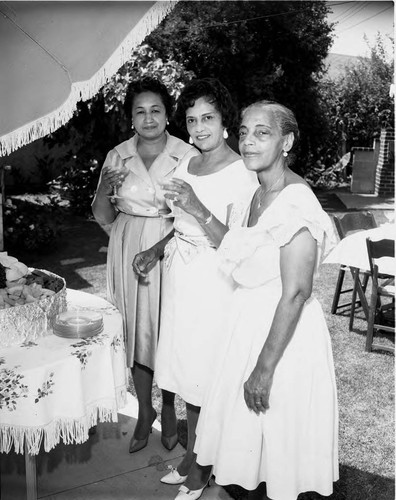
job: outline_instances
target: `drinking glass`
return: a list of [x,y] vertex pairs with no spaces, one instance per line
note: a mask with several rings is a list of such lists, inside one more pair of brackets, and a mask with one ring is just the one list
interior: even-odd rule
[[[161,216],[167,218],[174,218],[175,216],[180,214],[181,210],[179,207],[174,206],[174,202],[168,198],[165,198],[167,204],[171,211],[167,214]],[[166,177],[162,178],[160,183],[163,193],[168,193],[167,189],[162,188],[163,184],[165,184],[169,183],[172,179],[171,177]]]
[[[111,167],[111,170],[117,173],[125,175],[123,181],[129,173],[129,169],[124,165],[120,166],[122,167]],[[123,197],[118,195],[118,186],[113,186],[113,194],[107,196],[112,200],[118,199]]]

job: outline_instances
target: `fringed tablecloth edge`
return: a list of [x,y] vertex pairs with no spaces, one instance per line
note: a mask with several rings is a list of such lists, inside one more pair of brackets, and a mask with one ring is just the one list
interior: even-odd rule
[[[68,420],[64,418],[54,420],[44,427],[34,428],[1,424],[0,429],[0,452],[9,453],[13,446],[16,453],[25,453],[25,442],[29,455],[38,455],[44,438],[44,451],[48,452],[56,446],[62,440],[64,444],[80,444],[89,439],[88,430],[99,422],[118,422],[118,408],[123,407],[117,405],[113,400],[109,405],[103,404],[94,404],[82,418]],[[122,400],[122,393],[127,393],[125,388],[118,394]]]

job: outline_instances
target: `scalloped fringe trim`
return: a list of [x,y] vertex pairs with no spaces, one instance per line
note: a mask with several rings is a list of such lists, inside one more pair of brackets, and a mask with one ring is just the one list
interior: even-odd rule
[[37,430],[26,427],[21,427],[5,426],[0,429],[0,452],[10,453],[13,444],[15,453],[24,453],[24,444],[26,439],[26,445],[30,455],[37,455],[39,451],[44,438],[44,450],[47,452],[54,448],[62,440],[64,444],[80,444],[84,442],[88,439],[88,432],[91,427],[95,426],[98,422],[117,422],[117,408],[106,408],[94,406],[90,411],[88,415],[82,419],[78,420],[69,420],[55,421],[46,427]]
[[77,102],[87,100],[94,96],[99,90],[129,58],[132,50],[140,44],[145,38],[163,19],[175,6],[178,0],[167,0],[165,1],[157,1],[140,20],[112,55],[100,69],[91,79],[85,81],[73,83],[69,97],[61,106],[49,114],[25,125],[5,135],[0,138],[0,156],[5,156],[25,145],[53,132],[70,120],[77,107]]

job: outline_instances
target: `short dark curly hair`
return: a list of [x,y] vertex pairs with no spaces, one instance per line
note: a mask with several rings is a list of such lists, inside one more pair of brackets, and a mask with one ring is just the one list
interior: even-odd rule
[[193,80],[186,84],[179,97],[176,104],[176,110],[174,116],[176,124],[182,129],[186,131],[186,112],[188,108],[192,107],[199,98],[206,98],[209,103],[213,104],[221,116],[223,127],[231,129],[235,128],[237,120],[237,112],[229,92],[225,86],[218,80],[214,78],[204,78]]
[[165,108],[168,119],[171,119],[174,108],[174,100],[163,83],[156,79],[151,77],[143,77],[142,79],[133,81],[129,84],[126,92],[124,104],[124,111],[130,127],[132,124],[132,110],[134,98],[144,92],[151,92],[160,96],[161,99]]

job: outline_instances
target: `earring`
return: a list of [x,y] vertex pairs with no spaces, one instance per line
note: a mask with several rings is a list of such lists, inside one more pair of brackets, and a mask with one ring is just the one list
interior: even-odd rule
[[167,120],[166,123],[167,126],[169,126],[169,120]]
[[131,126],[131,130],[134,130],[134,126],[132,122]]
[[283,151],[283,153],[282,153],[285,158],[288,157],[288,152],[287,151]]
[[224,128],[223,133],[223,138],[226,139],[229,137],[228,133],[226,128]]
[[193,144],[193,140],[191,136],[189,138],[189,144],[193,145],[191,144]]

